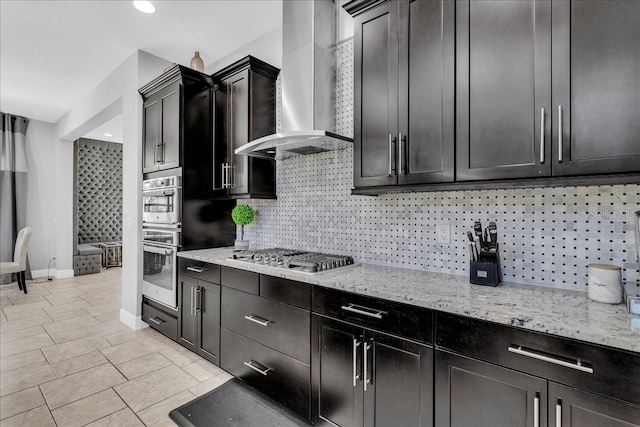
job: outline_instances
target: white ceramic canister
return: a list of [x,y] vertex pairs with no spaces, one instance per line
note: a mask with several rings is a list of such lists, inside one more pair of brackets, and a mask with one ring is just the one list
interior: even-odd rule
[[621,277],[621,269],[619,266],[603,264],[588,264],[588,296],[593,300],[605,303],[616,304],[623,302],[623,291]]

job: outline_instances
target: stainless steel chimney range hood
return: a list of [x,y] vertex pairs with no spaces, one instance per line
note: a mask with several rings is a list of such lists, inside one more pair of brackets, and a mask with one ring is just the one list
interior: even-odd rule
[[260,138],[250,142],[235,150],[235,154],[280,160],[302,155],[345,149],[352,146],[353,139],[335,133],[335,77],[336,73],[335,36],[335,4],[333,0],[295,1],[284,0],[283,5],[283,56],[281,76],[282,82],[282,132]]

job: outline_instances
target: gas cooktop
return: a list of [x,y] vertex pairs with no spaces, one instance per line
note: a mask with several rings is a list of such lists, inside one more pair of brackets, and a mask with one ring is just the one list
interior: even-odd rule
[[353,258],[349,256],[335,255],[278,248],[267,249],[248,251],[236,251],[229,259],[267,266],[304,272],[309,273],[314,273],[355,264]]

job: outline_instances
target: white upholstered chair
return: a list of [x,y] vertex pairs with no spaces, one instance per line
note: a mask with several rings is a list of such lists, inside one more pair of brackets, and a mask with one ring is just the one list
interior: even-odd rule
[[19,231],[16,242],[13,262],[0,262],[0,274],[16,273],[19,287],[26,295],[27,289],[25,276],[27,251],[32,231],[30,227],[25,227]]

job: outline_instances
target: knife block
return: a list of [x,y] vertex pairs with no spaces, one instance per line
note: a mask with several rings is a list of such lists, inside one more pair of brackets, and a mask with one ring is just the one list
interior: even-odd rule
[[485,286],[497,286],[502,280],[499,258],[498,246],[494,252],[484,251],[480,252],[480,261],[470,261],[470,283]]

